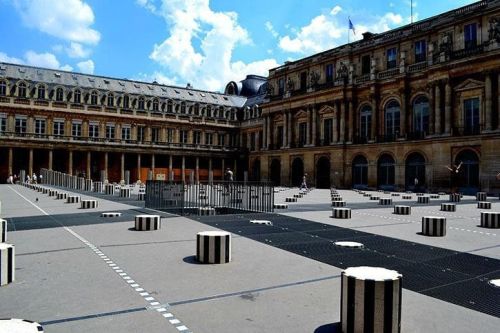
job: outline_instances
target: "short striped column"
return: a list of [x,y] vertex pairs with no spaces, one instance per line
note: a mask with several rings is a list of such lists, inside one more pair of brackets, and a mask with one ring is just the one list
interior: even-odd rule
[[458,193],[452,193],[451,195],[450,193],[449,200],[451,202],[460,202],[461,200],[461,195]]
[[109,218],[114,217],[121,217],[122,213],[118,212],[103,212],[102,214],[101,212],[101,217]]
[[285,200],[285,202],[297,202],[297,198],[293,197],[287,197]]
[[431,194],[430,197],[432,199],[438,199],[441,197],[437,194]]
[[55,196],[57,196],[58,192],[57,190],[50,189],[48,193],[49,198],[50,197]]
[[477,208],[480,209],[491,209],[491,202],[482,201],[478,201],[480,202],[477,202]]
[[391,196],[394,197],[399,197],[400,195],[400,193],[392,193]]
[[197,241],[196,258],[198,262],[205,264],[223,264],[231,261],[231,235],[229,232],[221,231],[206,231],[197,233]]
[[199,207],[198,210],[198,215],[208,216],[209,215],[215,215],[215,208],[211,207]]
[[57,193],[57,197],[56,195],[57,200],[66,200],[68,195],[69,194],[62,192]]
[[137,200],[142,201],[146,200],[145,199],[145,193],[138,193],[137,196]]
[[103,191],[103,187],[104,187],[102,182],[98,181],[99,182],[94,182],[93,185],[94,185],[93,187],[93,191],[98,193],[102,193]]
[[441,211],[454,212],[456,211],[456,204],[452,203],[441,203]]
[[417,198],[418,202],[418,203],[427,204],[430,202],[430,198],[427,196],[420,196]]
[[340,320],[341,332],[397,333],[401,331],[402,280],[402,275],[396,271],[378,267],[372,267],[363,266],[359,267],[350,267],[343,271],[341,277],[341,289]]
[[500,228],[500,212],[481,212],[481,221],[480,223],[481,227],[490,228]]
[[15,280],[15,249],[14,245],[5,243],[0,243],[0,286],[7,285]]
[[68,203],[79,203],[80,201],[80,196],[69,196],[68,195],[66,203],[67,202]]
[[24,333],[43,333],[44,331],[43,327],[39,323],[28,320],[23,319],[11,318],[5,319],[0,319],[0,324],[1,332]]
[[370,200],[376,201],[380,200],[380,196],[378,196],[372,195],[370,198]]
[[405,200],[411,200],[412,198],[412,196],[410,195],[402,195],[402,199]]
[[119,197],[128,198],[130,198],[131,194],[131,192],[130,188],[120,188]]
[[43,194],[48,194],[49,190],[48,188],[43,188],[42,191]]
[[90,192],[92,191],[92,187],[93,183],[91,179],[85,179],[85,184],[84,191]]
[[425,216],[423,217],[422,218],[422,234],[427,236],[442,237],[446,235],[446,218],[444,217],[429,216]]
[[85,185],[85,179],[81,177],[77,177],[77,189],[79,190],[83,190]]
[[366,197],[370,197],[373,195],[369,193],[364,193],[363,196]]
[[273,209],[287,209],[288,207],[288,205],[286,204],[273,204]]
[[114,185],[110,184],[106,184],[104,187],[104,193],[107,195],[114,195],[115,188]]
[[145,231],[156,230],[160,229],[161,225],[160,220],[160,216],[158,215],[136,215],[135,218],[135,229],[139,231]]
[[332,201],[332,207],[345,207],[346,205],[346,201]]
[[485,192],[477,192],[476,195],[476,200],[479,201],[483,201],[483,202],[487,200],[487,193]]
[[85,200],[81,200],[81,209],[90,209],[97,208],[98,206],[98,201],[96,200],[91,199],[87,199]]
[[294,194],[293,197],[296,198],[301,198],[304,196],[301,194]]
[[411,213],[411,206],[401,205],[395,205],[394,208],[394,214],[401,215],[410,215]]
[[0,243],[5,243],[7,240],[7,221],[3,219],[0,219],[0,228],[1,232],[0,239]]
[[349,208],[333,208],[332,213],[332,218],[341,219],[350,219],[351,217],[351,209]]
[[332,197],[331,200],[332,201],[341,201],[344,199],[340,196],[334,196],[336,197]]
[[379,205],[392,205],[392,199],[390,198],[380,198],[379,201]]

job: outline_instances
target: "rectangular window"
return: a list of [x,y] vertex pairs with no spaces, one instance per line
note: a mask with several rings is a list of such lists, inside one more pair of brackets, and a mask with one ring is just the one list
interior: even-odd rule
[[426,41],[424,40],[420,40],[415,43],[415,63],[419,63],[422,62],[426,60]]
[[45,119],[35,119],[35,134],[40,135],[44,135],[46,132],[46,123]]
[[224,146],[225,144],[225,134],[218,134],[218,145],[220,146]]
[[477,45],[477,24],[475,23],[471,23],[473,24],[468,24],[464,26],[464,43],[465,49],[471,49],[476,47]]
[[464,100],[464,130],[465,134],[479,134],[480,130],[480,117],[479,113],[480,107],[480,103],[479,98],[472,98]]
[[303,122],[299,124],[299,145],[302,146],[306,144],[307,142],[306,143],[307,128],[307,124],[304,122]]
[[72,125],[72,135],[73,139],[80,139],[82,135],[82,124],[79,122],[73,122]]
[[300,90],[306,90],[307,86],[307,72],[301,72],[300,77]]
[[327,145],[332,141],[333,133],[333,119],[331,118],[324,120],[323,129],[323,142],[326,146]]
[[97,123],[89,123],[89,138],[91,138],[95,139],[99,137],[99,124]]
[[131,140],[131,130],[130,126],[123,126],[122,129],[122,134],[121,136],[122,140],[126,140],[127,141]]
[[160,128],[154,127],[151,130],[151,141],[154,143],[158,143],[160,140]]
[[144,142],[145,136],[145,127],[143,126],[138,126],[137,129],[137,140],[139,143]]
[[16,118],[15,123],[15,133],[17,134],[21,134],[21,135],[26,133],[27,126],[27,122],[26,118]]
[[285,86],[285,82],[284,78],[280,78],[278,81],[278,93],[279,95],[283,95],[284,93]]
[[277,131],[277,147],[275,148],[279,148],[283,147],[283,136],[284,130],[283,126],[278,126]]
[[361,59],[361,65],[362,75],[370,74],[371,60],[371,59],[370,55],[363,55]]
[[62,120],[55,120],[53,124],[53,135],[56,136],[64,136],[64,121]]
[[334,65],[332,64],[327,64],[325,68],[325,73],[326,81],[327,83],[332,82],[333,82],[334,74]]
[[167,131],[167,142],[172,143],[174,142],[174,129],[172,128],[168,128]]
[[259,148],[262,149],[263,147],[263,131],[261,131],[263,130],[259,131]]
[[193,142],[195,145],[199,145],[201,142],[201,132],[199,131],[194,131],[193,134]]
[[251,151],[255,151],[256,149],[256,136],[255,132],[252,132],[251,134],[250,141],[251,139],[250,145],[250,149]]
[[387,69],[391,69],[396,67],[397,65],[397,48],[391,48],[387,50]]
[[113,124],[107,124],[106,127],[106,139],[110,140],[114,140],[115,138],[115,125]]
[[211,133],[206,133],[205,136],[205,144],[208,145],[212,145],[213,143],[213,134]]
[[7,117],[6,119],[5,115],[0,115],[0,133],[5,133],[7,128]]
[[188,142],[188,131],[186,130],[180,130],[180,143],[187,144]]
[[367,140],[371,138],[371,113],[369,112],[364,112],[361,114],[360,121],[360,137]]

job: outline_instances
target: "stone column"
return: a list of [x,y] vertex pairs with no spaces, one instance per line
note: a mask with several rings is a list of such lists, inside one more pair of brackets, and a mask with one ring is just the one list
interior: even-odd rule
[[341,144],[345,142],[345,116],[346,112],[345,107],[345,99],[342,99],[340,102],[340,128],[339,132],[340,136],[339,140]]
[[208,165],[209,175],[209,182],[213,182],[213,178],[212,161],[212,157],[209,157]]
[[73,153],[72,151],[68,151],[68,174],[71,175],[72,175],[73,167]]
[[428,86],[428,92],[430,97],[429,102],[429,131],[428,135],[433,135],[435,132],[435,116],[436,112],[435,97],[435,91],[436,83],[434,82]]
[[353,104],[352,100],[349,100],[348,104],[348,108],[347,112],[349,116],[348,129],[348,140],[349,142],[353,142],[354,124],[354,115]]
[[336,103],[335,104],[335,109],[332,124],[332,129],[333,138],[329,139],[334,143],[337,143],[338,141],[338,128],[337,124],[338,110]]
[[255,136],[256,144],[256,151],[260,151],[261,138],[260,137],[260,131],[257,131]]
[[267,118],[267,122],[266,141],[266,145],[267,145],[266,149],[269,148],[269,147],[271,143],[271,132],[270,134],[271,120],[269,115]]
[[265,117],[261,118],[263,119],[263,135],[262,139],[263,143],[263,149],[265,150],[267,145],[266,142],[267,123],[267,118]]
[[13,171],[13,148],[10,148],[9,146],[8,153],[8,172],[9,176],[14,174]]
[[288,127],[287,131],[288,137],[287,141],[288,143],[288,147],[290,147],[292,143],[292,129],[293,119],[293,115],[291,111],[288,111]]
[[33,149],[29,149],[29,160],[28,173],[31,178],[33,174]]
[[141,180],[142,182],[141,177],[141,154],[139,154],[141,153],[137,154],[137,179],[135,180]]
[[490,73],[486,73],[485,78],[485,120],[484,122],[485,126],[484,130],[488,131],[492,130],[492,84],[491,75]]
[[310,127],[311,123],[311,113],[312,113],[310,108],[308,108],[307,112],[307,116],[306,133],[306,145],[310,145],[311,143],[311,131]]
[[377,100],[373,95],[372,99],[372,103],[373,107],[371,121],[371,138],[369,139],[373,140],[376,138],[377,134],[377,122],[379,117],[378,116],[378,102]]
[[53,169],[53,153],[52,148],[50,151],[49,149],[48,165],[48,169],[51,170]]
[[407,116],[407,102],[406,98],[407,98],[405,89],[400,90],[401,102],[400,122],[400,135],[401,137],[405,137],[406,132]]
[[123,153],[121,153],[120,159],[121,163],[120,172],[120,181],[123,180],[124,180],[125,176],[125,169],[124,171],[125,163],[125,154]]
[[283,144],[283,147],[287,147],[288,146],[287,139],[287,131],[288,125],[287,127],[288,121],[288,116],[287,112],[283,111],[283,136],[282,140]]
[[434,100],[435,106],[435,125],[434,130],[435,128],[435,134],[441,134],[441,92],[440,87],[438,82],[435,87],[435,96]]
[[[247,147],[246,147],[250,152],[251,148],[251,133],[249,132],[248,131],[246,135],[247,137]],[[219,145],[221,144],[219,143],[218,143]]]
[[315,104],[313,107],[312,105],[312,145],[315,146],[316,146],[317,140],[317,112]]
[[196,157],[195,174],[195,180],[198,185],[199,182],[199,157]]
[[181,171],[182,174],[181,175],[181,181],[184,182],[185,182],[185,156],[183,154],[182,158]]
[[86,165],[86,173],[87,179],[91,179],[91,152],[89,151],[87,152]]
[[452,121],[451,114],[451,98],[452,93],[451,86],[449,82],[450,81],[446,81],[445,88],[445,111],[444,115],[445,133],[450,135],[451,131],[451,125]]
[[174,180],[173,162],[173,156],[171,155],[169,155],[169,180],[172,181]]
[[104,167],[105,179],[108,180],[108,152],[105,152],[104,159]]

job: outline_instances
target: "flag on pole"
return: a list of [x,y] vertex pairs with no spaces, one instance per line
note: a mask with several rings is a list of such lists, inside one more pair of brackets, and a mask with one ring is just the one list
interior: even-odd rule
[[355,28],[351,20],[349,19],[351,18],[348,18],[349,24],[349,29],[353,29],[352,30],[355,36]]

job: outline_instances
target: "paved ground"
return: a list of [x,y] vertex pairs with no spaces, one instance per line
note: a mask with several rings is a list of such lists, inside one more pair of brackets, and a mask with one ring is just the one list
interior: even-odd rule
[[[196,220],[163,214],[161,231],[139,232],[133,230],[133,216],[147,211],[139,201],[99,196],[99,209],[81,210],[77,204],[67,204],[21,186],[0,185],[1,216],[9,222],[8,242],[16,245],[16,282],[0,288],[0,318],[10,317],[30,319],[42,323],[46,332],[299,332],[338,332],[341,268],[290,251],[294,239],[287,238],[287,248],[275,246],[237,231],[246,224],[233,230],[233,262],[225,265],[199,265],[192,259],[195,252],[195,236],[198,231],[226,228],[235,220],[246,221],[246,215],[221,217]],[[382,207],[352,191],[339,191],[353,211],[351,220],[331,219],[330,190],[314,190],[297,202],[289,204],[289,209],[280,211],[281,217],[266,216],[277,223],[290,223],[295,228],[306,226],[315,230],[337,227],[346,228],[348,232],[358,231],[392,238],[399,246],[404,241],[441,251],[473,254],[489,262],[487,275],[480,277],[481,267],[471,266],[470,270],[482,291],[495,301],[490,307],[500,307],[500,291],[488,285],[487,278],[500,278],[500,265],[496,267],[500,254],[500,230],[479,228],[479,213],[474,198],[465,198],[454,213],[439,212],[439,203],[448,200],[444,196],[428,205],[417,205],[415,196],[405,202],[413,206],[412,216],[392,215],[392,206]],[[402,332],[498,332],[500,318],[438,297],[429,297],[420,292],[403,289]],[[422,215],[442,215],[448,218],[447,237],[432,238],[419,235]],[[276,193],[276,202],[281,202],[298,191],[292,189]],[[107,219],[99,217],[102,211],[121,211],[123,217]],[[493,211],[500,211],[500,200],[491,198]],[[296,246],[300,245],[304,233],[297,231]]]

